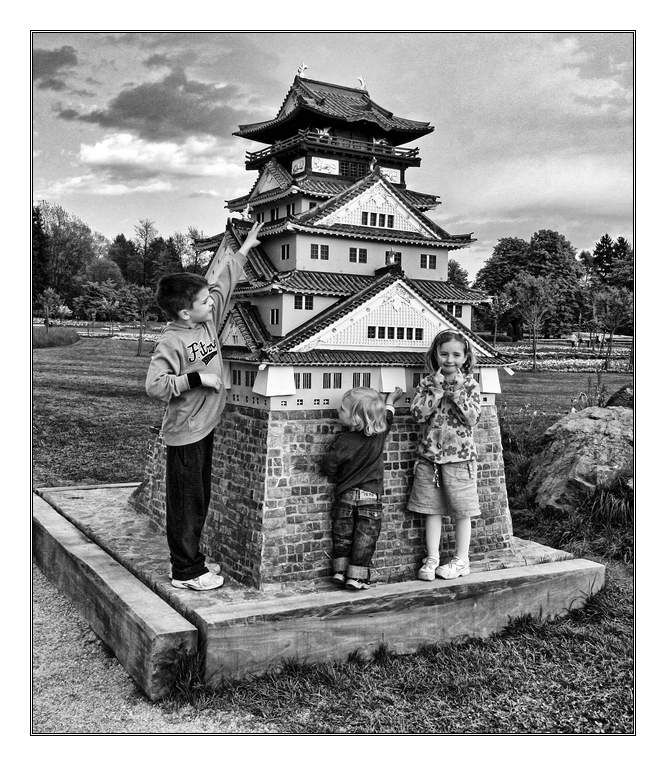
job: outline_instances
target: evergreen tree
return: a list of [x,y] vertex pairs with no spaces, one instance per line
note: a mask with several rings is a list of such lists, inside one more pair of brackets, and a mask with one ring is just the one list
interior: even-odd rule
[[608,275],[612,270],[614,262],[614,244],[612,239],[606,232],[595,245],[593,253],[593,260],[596,273],[601,281],[605,282]]
[[39,206],[33,206],[32,211],[32,289],[33,303],[36,303],[40,294],[48,287],[49,257],[48,237],[44,229],[41,210]]
[[450,259],[448,263],[448,271],[447,280],[450,284],[465,288],[469,288],[469,274],[456,260]]
[[136,244],[131,240],[127,240],[124,234],[118,234],[109,247],[108,258],[117,264],[124,279],[129,282],[136,282],[139,275],[139,259]]

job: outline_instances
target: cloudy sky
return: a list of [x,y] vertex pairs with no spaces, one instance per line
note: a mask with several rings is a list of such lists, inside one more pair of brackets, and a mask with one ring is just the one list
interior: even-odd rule
[[440,195],[443,204],[428,214],[451,233],[474,232],[478,242],[455,256],[474,275],[500,236],[528,237],[539,228],[553,228],[566,235],[577,249],[591,248],[604,232],[632,240],[632,189],[633,37],[627,33],[191,33],[34,33],[32,38],[33,90],[33,197],[56,202],[111,239],[120,232],[131,237],[137,220],[150,217],[164,237],[193,225],[210,235],[223,229],[227,214],[224,201],[247,192],[257,174],[244,169],[244,153],[260,146],[231,135],[239,124],[274,118],[301,61],[308,65],[305,77],[354,86],[362,75],[373,100],[400,116],[431,122],[436,131],[412,143],[420,148],[422,167],[407,170],[409,188]]

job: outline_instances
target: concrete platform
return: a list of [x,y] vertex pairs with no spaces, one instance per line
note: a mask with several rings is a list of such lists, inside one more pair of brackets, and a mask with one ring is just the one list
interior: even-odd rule
[[[502,629],[511,618],[529,614],[553,617],[580,606],[604,584],[604,565],[572,558],[570,554],[514,537],[512,550],[501,552],[474,567],[471,575],[457,580],[426,583],[417,580],[376,585],[358,594],[327,584],[271,585],[259,591],[228,580],[221,590],[203,593],[172,589],[168,575],[168,551],[164,534],[151,520],[128,509],[126,501],[137,484],[89,487],[63,487],[37,490],[39,495],[91,541],[119,563],[198,629],[201,649],[205,653],[206,673],[212,686],[223,677],[234,678],[279,667],[285,658],[313,661],[345,658],[353,649],[367,655],[383,643],[398,653],[413,652],[426,643],[487,636]],[[35,549],[46,545],[44,538],[35,536]]]

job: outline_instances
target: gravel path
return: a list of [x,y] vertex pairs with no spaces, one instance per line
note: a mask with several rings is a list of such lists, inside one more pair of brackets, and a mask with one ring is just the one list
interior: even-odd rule
[[33,564],[33,612],[32,657],[33,670],[32,729],[33,734],[50,733],[264,733],[270,731],[252,715],[242,716],[224,710],[206,711],[202,715],[189,706],[175,712],[148,700],[129,677],[124,669],[89,627],[68,597],[63,594],[46,578],[38,567]]

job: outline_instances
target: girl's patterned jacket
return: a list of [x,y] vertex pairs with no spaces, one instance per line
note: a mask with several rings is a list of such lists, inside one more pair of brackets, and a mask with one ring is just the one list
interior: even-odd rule
[[434,374],[423,378],[416,390],[411,406],[411,411],[417,422],[426,424],[417,448],[419,456],[435,464],[473,460],[478,456],[472,433],[472,428],[479,420],[481,409],[480,387],[471,374],[466,375],[462,384],[439,384],[434,381]]

